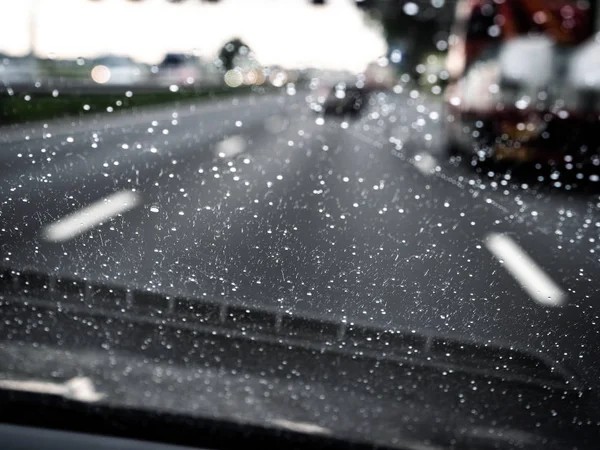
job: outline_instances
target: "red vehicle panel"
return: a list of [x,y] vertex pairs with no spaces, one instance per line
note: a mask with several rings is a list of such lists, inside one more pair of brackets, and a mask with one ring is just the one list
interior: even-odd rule
[[453,145],[478,152],[480,156],[521,161],[542,161],[559,162],[577,160],[598,162],[600,142],[597,131],[600,124],[600,77],[593,68],[596,63],[600,65],[600,40],[595,38],[598,27],[598,4],[586,1],[562,0],[460,0],[457,5],[447,64],[451,80],[444,96],[449,118],[448,128],[449,139]]

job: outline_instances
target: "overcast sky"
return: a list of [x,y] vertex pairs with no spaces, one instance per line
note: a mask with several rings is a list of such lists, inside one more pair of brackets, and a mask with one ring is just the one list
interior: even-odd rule
[[90,57],[108,53],[126,54],[145,62],[159,62],[167,51],[195,51],[203,57],[213,57],[228,39],[239,35],[255,52],[258,60],[264,64],[279,64],[287,67],[312,66],[335,69],[363,70],[367,63],[385,53],[386,45],[380,31],[366,25],[360,12],[354,5],[352,0],[330,0],[326,6],[315,7],[307,0],[222,0],[217,5],[188,0],[181,4],[170,4],[165,0],[143,0],[139,2],[122,0],[0,0],[0,10],[4,12],[0,28],[0,51],[12,54],[23,54],[29,51],[29,7],[35,4],[36,17],[35,38],[37,55],[46,56],[50,53],[63,58]]

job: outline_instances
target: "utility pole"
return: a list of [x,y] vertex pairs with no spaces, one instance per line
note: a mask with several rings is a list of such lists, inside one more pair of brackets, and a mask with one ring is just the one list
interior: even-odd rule
[[29,49],[27,57],[30,61],[31,67],[31,74],[33,79],[39,79],[40,75],[40,66],[36,48],[37,38],[37,17],[39,0],[30,0],[29,3],[28,20],[29,42]]
[[37,14],[38,0],[30,0],[29,3],[28,20],[29,42],[29,56],[34,57],[36,52],[37,30]]

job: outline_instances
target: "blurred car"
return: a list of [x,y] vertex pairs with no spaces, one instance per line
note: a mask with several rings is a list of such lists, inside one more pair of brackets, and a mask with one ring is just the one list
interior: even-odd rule
[[0,59],[0,84],[9,85],[23,83],[31,83],[38,75],[37,61],[33,58],[27,57],[16,58],[4,57]]
[[340,82],[333,85],[327,83],[323,84],[316,89],[313,95],[310,96],[309,102],[310,106],[315,112],[322,113],[326,115],[357,115],[362,109],[367,101],[367,90],[363,87],[359,87],[355,84]]
[[[522,163],[526,162],[575,165],[599,164],[600,137],[596,131],[600,125],[600,77],[597,70],[591,70],[599,64],[600,44],[594,37],[595,32],[593,22],[577,2],[564,0],[547,4],[542,23],[536,2],[523,0],[498,4],[484,1],[474,2],[459,2],[457,19],[454,32],[457,37],[449,52],[447,66],[452,79],[445,93],[445,105],[448,113],[447,132],[448,150],[474,154],[480,159],[491,159]],[[561,25],[561,11],[567,5],[570,9],[570,29]],[[503,26],[499,28],[494,18],[499,13],[504,18]],[[524,11],[532,12],[528,23]]]
[[323,103],[323,111],[326,114],[341,115],[356,115],[361,111],[366,101],[366,89],[340,83],[332,88]]
[[202,77],[201,71],[198,59],[193,56],[181,53],[167,53],[163,60],[158,66],[157,78],[161,84],[168,85],[174,84],[179,85],[190,85],[199,81]]
[[121,56],[107,56],[95,60],[93,68],[91,70],[91,76],[92,80],[99,84],[122,85],[134,85],[145,81],[146,77],[146,73],[142,66],[129,57]]

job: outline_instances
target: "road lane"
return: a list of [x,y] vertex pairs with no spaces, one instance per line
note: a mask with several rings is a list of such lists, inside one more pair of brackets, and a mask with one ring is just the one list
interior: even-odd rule
[[[67,149],[61,148],[49,161],[21,158],[17,158],[4,166],[4,177],[3,184],[8,192],[3,201],[3,209],[14,218],[20,217],[24,219],[23,227],[32,221],[34,225],[49,218],[53,220],[118,189],[132,189],[149,181],[179,161],[192,162],[198,159],[212,158],[211,147],[225,136],[239,132],[242,127],[262,126],[264,118],[281,112],[280,97],[267,96],[260,105],[260,114],[254,118],[247,110],[239,111],[238,105],[232,105],[230,110],[214,113],[213,109],[182,118],[175,124],[163,125],[157,128],[170,130],[168,135],[146,132],[146,121],[140,125],[138,134],[129,135],[129,129],[121,129],[116,122],[111,135],[96,133],[99,138],[75,136]],[[16,149],[13,144],[7,148],[1,148],[2,152],[18,155],[28,155],[30,143],[25,141]],[[43,149],[65,146],[64,138],[55,138],[44,144]],[[43,203],[45,207],[41,212],[30,205]],[[44,214],[43,218],[34,217],[31,213]],[[232,114],[236,114],[237,120],[232,120]],[[88,138],[87,144],[81,144]]]
[[[171,149],[173,141],[177,142],[183,139],[202,141],[206,137],[212,138],[214,133],[224,135],[239,124],[256,119],[247,105],[254,105],[255,110],[264,115],[281,113],[280,96],[267,95],[259,100],[259,105],[238,99],[230,100],[228,109],[220,103],[217,109],[209,104],[191,105],[186,108],[166,108],[152,117],[147,114],[113,118],[109,121],[101,121],[101,125],[96,125],[97,121],[93,120],[73,125],[65,124],[56,124],[62,131],[55,134],[52,127],[42,130],[50,135],[42,138],[39,130],[35,139],[18,140],[19,136],[28,132],[22,131],[15,137],[7,142],[0,141],[0,172],[18,175],[20,180],[42,177],[57,164],[65,163],[72,165],[82,161],[88,165],[92,163],[84,161],[93,156],[102,161],[108,159],[118,160],[125,149],[140,150],[137,145],[141,144],[143,150],[147,150],[153,146],[159,148],[167,146]],[[7,180],[8,185],[13,180]]]
[[49,133],[56,137],[67,137],[75,133],[90,133],[107,130],[123,128],[134,130],[141,125],[155,121],[168,121],[172,119],[175,112],[178,117],[196,116],[215,113],[237,109],[247,111],[266,100],[282,103],[282,98],[276,92],[262,95],[240,96],[227,97],[214,100],[182,102],[178,104],[167,104],[137,108],[126,109],[110,114],[106,113],[93,116],[72,117],[4,126],[0,128],[0,145],[17,144],[36,139],[43,139],[45,135]]
[[[197,131],[192,122],[180,122],[171,135],[168,158],[157,161],[145,177],[136,175],[143,154],[131,151],[132,159],[110,168],[114,183],[104,184],[84,172],[70,179],[70,195],[79,196],[77,208],[121,188],[138,188],[144,205],[61,244],[42,241],[39,234],[48,217],[23,230],[22,225],[3,218],[5,229],[2,244],[3,261],[18,267],[32,267],[103,281],[201,297],[234,299],[249,305],[266,305],[288,311],[332,316],[349,321],[432,331],[512,344],[566,359],[581,370],[588,370],[597,357],[593,275],[599,264],[594,252],[597,216],[595,200],[583,195],[541,195],[514,181],[485,176],[448,160],[435,145],[439,130],[418,120],[436,111],[401,97],[398,102],[396,122],[413,130],[408,139],[382,121],[383,111],[374,106],[356,122],[333,118],[319,120],[293,98],[283,97],[277,113],[256,107],[238,127],[234,122],[208,138]],[[536,303],[484,246],[490,232],[509,235],[567,292],[568,300],[564,307],[551,309]],[[243,138],[243,149],[228,153],[220,147],[231,135]],[[425,171],[415,167],[415,156],[427,153],[434,160]],[[207,151],[199,152],[185,139],[200,140]],[[22,209],[47,210],[32,202]],[[76,208],[61,208],[51,214],[64,214]],[[544,218],[561,225],[544,227]],[[411,123],[423,128],[415,132]]]

